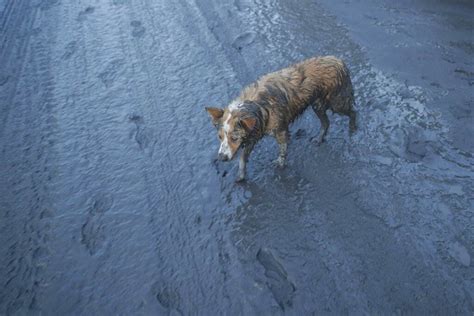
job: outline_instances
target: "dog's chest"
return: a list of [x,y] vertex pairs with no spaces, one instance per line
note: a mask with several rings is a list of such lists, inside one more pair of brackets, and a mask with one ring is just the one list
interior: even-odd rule
[[275,137],[276,135],[276,129],[270,129],[271,130],[267,130],[265,133],[266,135]]

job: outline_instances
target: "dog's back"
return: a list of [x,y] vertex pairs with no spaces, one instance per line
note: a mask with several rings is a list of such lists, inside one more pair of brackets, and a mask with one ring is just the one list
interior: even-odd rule
[[325,111],[330,108],[333,112],[349,115],[352,110],[353,98],[352,85],[348,70],[344,62],[333,56],[311,58],[289,67],[263,76],[256,82],[245,88],[239,97],[240,101],[250,101],[256,103],[267,111],[269,116],[267,126],[267,131],[286,127],[293,121],[310,105],[317,111]]

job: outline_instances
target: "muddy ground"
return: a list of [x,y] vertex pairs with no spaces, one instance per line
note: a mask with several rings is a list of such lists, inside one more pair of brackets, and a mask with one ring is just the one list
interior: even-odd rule
[[[474,126],[473,111],[474,59],[474,6],[471,1],[279,0],[79,0],[0,0],[0,314],[246,314],[458,314],[471,315],[474,311]],[[273,139],[262,140],[252,155],[246,184],[234,184],[237,163],[213,164],[218,148],[217,137],[203,106],[225,106],[246,85],[261,75],[311,56],[332,54],[343,58],[351,70],[356,93],[360,130],[349,138],[347,118],[332,115],[328,141],[318,148],[310,139],[319,131],[319,121],[309,111],[293,125],[288,167],[278,171],[272,163],[278,151]]]

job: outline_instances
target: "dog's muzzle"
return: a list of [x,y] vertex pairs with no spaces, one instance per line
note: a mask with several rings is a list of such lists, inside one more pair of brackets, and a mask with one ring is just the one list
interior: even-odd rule
[[218,155],[218,159],[221,161],[228,161],[229,159],[229,158],[226,154],[220,153]]

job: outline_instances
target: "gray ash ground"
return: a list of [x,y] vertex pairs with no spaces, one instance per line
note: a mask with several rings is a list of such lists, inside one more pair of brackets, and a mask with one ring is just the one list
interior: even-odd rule
[[[473,314],[474,310],[474,187],[473,50],[474,7],[471,1],[401,1],[199,0],[162,1],[140,0],[69,1],[61,0],[0,0],[0,314],[322,314],[326,313]],[[352,72],[359,116],[359,132],[349,138],[347,118],[332,116],[327,142],[318,148],[309,140],[318,132],[319,122],[310,110],[293,125],[288,168],[278,171],[272,163],[278,149],[273,139],[265,139],[257,147],[249,163],[248,182],[235,185],[236,163],[213,164],[219,142],[203,106],[225,106],[246,85],[261,75],[318,54],[343,57]]]

